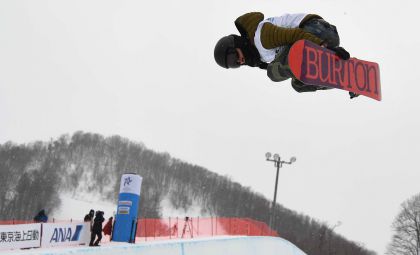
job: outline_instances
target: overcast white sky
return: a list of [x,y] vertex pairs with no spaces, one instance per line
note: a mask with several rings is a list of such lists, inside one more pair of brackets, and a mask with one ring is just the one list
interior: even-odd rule
[[[148,147],[226,175],[271,199],[274,191],[275,167],[264,160],[267,151],[279,154],[287,159],[296,155],[297,163],[282,168],[279,181],[278,202],[289,208],[326,222],[332,226],[341,221],[342,225],[336,228],[337,232],[382,254],[391,237],[390,225],[397,214],[401,202],[420,191],[418,157],[420,152],[419,89],[417,80],[420,36],[418,32],[418,1],[305,0],[287,1],[261,0],[198,1],[194,0],[112,1],[24,1],[0,0],[0,143],[11,141],[22,143],[53,138],[80,130],[108,135],[117,134],[142,143]],[[289,81],[273,84],[262,70],[244,67],[238,70],[225,70],[218,67],[213,60],[213,46],[221,36],[236,32],[233,22],[236,17],[248,11],[262,11],[267,17],[296,12],[317,13],[338,27],[343,46],[354,56],[380,63],[383,101],[379,102],[365,97],[350,100],[346,91],[337,90],[298,95],[291,87]]]

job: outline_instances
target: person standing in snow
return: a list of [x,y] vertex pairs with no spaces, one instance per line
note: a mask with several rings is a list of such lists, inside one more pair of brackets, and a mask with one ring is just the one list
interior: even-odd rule
[[[298,93],[327,89],[327,88],[305,84],[294,78],[288,65],[288,54],[291,46],[299,40],[304,39],[325,47],[334,51],[338,57],[345,60],[349,59],[350,55],[344,48],[340,47],[340,39],[336,27],[324,20],[321,16],[314,14],[286,14],[279,17],[275,17],[264,19],[264,15],[259,12],[251,12],[238,17],[235,21],[235,25],[239,32],[240,36],[233,34],[221,38],[217,43],[214,50],[214,57],[217,64],[224,68],[237,68],[243,65],[247,65],[251,67],[258,67],[267,71],[267,75],[272,81],[279,82],[287,79],[292,78],[292,86]],[[350,92],[351,99],[358,95]]]
[[42,210],[38,212],[38,214],[33,218],[34,222],[41,223],[41,222],[44,223],[48,221],[48,216],[46,214],[44,209],[42,209]]
[[110,235],[111,237],[113,225],[113,217],[110,217],[108,221],[103,228],[103,231],[104,235]]
[[88,214],[86,214],[84,218],[84,222],[89,222],[93,221],[94,215],[94,211],[95,210],[91,209]]
[[94,215],[95,211],[92,209],[91,209],[88,214],[86,214],[84,218],[84,222],[89,222],[90,226],[90,230],[92,233],[93,223]]
[[[102,224],[104,221],[105,220],[103,216],[104,214],[105,213],[101,211],[97,211],[94,220],[94,222],[92,230],[90,243],[89,246],[99,246],[99,242],[101,241],[102,237]],[[97,238],[95,242],[95,240],[96,236]]]

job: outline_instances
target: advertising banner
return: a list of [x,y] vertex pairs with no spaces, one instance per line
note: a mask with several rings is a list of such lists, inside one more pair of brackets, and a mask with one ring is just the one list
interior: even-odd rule
[[25,248],[40,247],[41,229],[41,224],[37,223],[38,224],[29,224],[7,225],[0,225],[0,249],[16,249]]
[[112,240],[122,242],[134,242],[135,238],[136,227],[138,212],[138,206],[140,199],[140,193],[141,189],[142,177],[138,175],[134,174],[124,174],[121,179],[119,197],[117,210],[116,219],[114,227]]
[[77,245],[80,244],[84,244],[89,243],[90,239],[90,223],[43,223],[43,230],[41,246],[43,247],[62,246],[67,246],[73,244]]

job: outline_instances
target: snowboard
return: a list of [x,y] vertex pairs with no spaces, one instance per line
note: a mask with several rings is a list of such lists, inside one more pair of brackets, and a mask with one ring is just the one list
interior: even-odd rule
[[378,63],[352,58],[345,60],[340,59],[333,51],[306,40],[300,40],[292,45],[288,56],[289,66],[295,78],[306,84],[340,89],[363,95],[376,100],[381,101],[381,89],[379,67]]

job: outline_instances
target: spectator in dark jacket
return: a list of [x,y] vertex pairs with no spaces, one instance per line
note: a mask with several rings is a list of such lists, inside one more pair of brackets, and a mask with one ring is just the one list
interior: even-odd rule
[[46,222],[48,221],[48,217],[45,213],[45,211],[43,208],[42,210],[38,212],[38,213],[34,218],[33,220],[38,223],[42,222]]
[[84,222],[92,222],[94,218],[94,211],[92,208],[89,213],[85,215],[84,220]]
[[92,208],[89,213],[85,215],[84,220],[84,222],[89,222],[90,226],[90,232],[92,232],[93,225],[94,215],[95,212]]
[[[95,217],[91,235],[91,238],[89,246],[99,246],[99,242],[101,241],[102,237],[102,224],[104,221],[105,220],[103,216],[104,214],[105,213],[101,211],[97,211]],[[97,238],[95,242],[96,235],[97,237]]]

